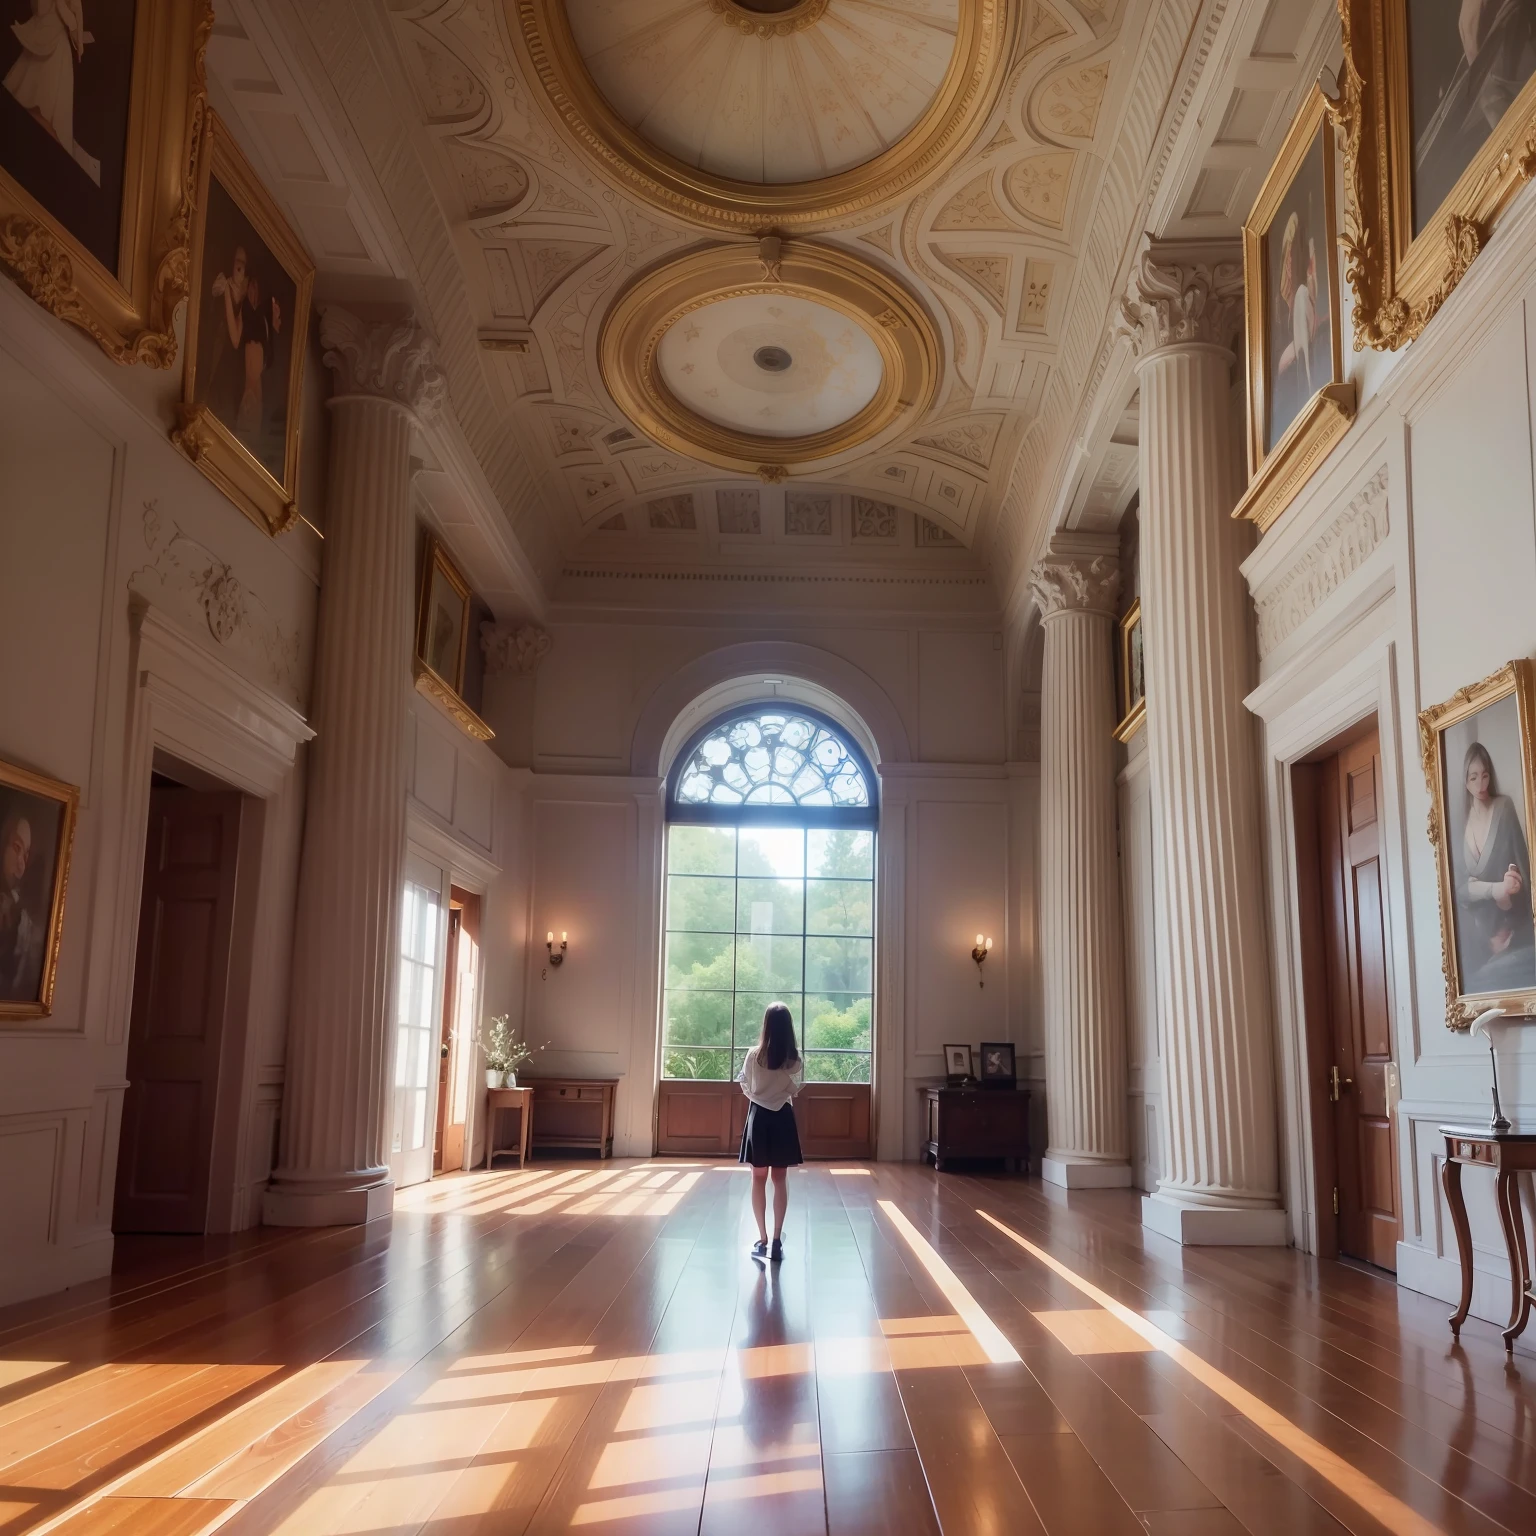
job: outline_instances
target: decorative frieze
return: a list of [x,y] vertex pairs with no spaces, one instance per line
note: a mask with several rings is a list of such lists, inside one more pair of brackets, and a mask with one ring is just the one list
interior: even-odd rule
[[530,674],[550,651],[553,643],[551,634],[537,626],[528,623],[518,627],[486,621],[481,626],[481,646],[488,673],[495,674],[503,673]]

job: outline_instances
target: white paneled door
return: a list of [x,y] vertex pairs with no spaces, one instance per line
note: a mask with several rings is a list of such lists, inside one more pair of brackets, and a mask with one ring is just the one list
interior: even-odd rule
[[401,913],[399,976],[393,1090],[390,1172],[397,1188],[430,1179],[432,1171],[437,1079],[436,1067],[441,1018],[446,935],[446,908],[443,871],[413,856],[407,858]]

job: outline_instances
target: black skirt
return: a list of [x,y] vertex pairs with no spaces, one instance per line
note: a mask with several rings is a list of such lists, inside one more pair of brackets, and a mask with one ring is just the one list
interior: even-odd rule
[[739,1162],[759,1167],[785,1167],[804,1163],[792,1103],[787,1103],[778,1110],[769,1110],[754,1102],[749,1102],[748,1115],[744,1127],[739,1156]]

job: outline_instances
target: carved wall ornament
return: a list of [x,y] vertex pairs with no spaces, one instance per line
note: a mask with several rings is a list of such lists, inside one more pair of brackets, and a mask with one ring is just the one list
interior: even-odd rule
[[1114,616],[1121,578],[1118,561],[1108,556],[1079,559],[1048,556],[1036,564],[1030,579],[1031,590],[1045,623],[1065,612],[1088,612]]
[[1163,247],[1154,243],[1140,253],[1133,267],[1128,292],[1120,302],[1122,333],[1129,335],[1136,356],[1143,359],[1162,348],[1175,345],[1203,344],[1229,348],[1243,316],[1243,281],[1241,265],[1234,259],[1205,259],[1196,245]]
[[487,671],[492,674],[511,673],[522,675],[531,674],[552,649],[553,639],[547,631],[530,623],[515,627],[484,620],[481,625],[481,646],[486,662]]
[[933,448],[975,464],[986,470],[989,464],[1002,422],[1002,417],[977,417],[953,424],[914,440],[917,445]]
[[961,187],[941,209],[935,218],[932,227],[936,232],[975,230],[991,230],[1012,231],[1016,229],[1015,223],[998,203],[992,192],[991,171],[984,171]]
[[1089,65],[1076,65],[1050,78],[1040,93],[1038,111],[1040,122],[1049,130],[1067,137],[1087,139],[1092,137],[1108,82],[1109,68],[1107,61]]
[[1263,583],[1255,593],[1258,643],[1261,656],[1269,654],[1321,606],[1354,573],[1387,538],[1389,527],[1388,469],[1384,464],[1284,571]]
[[897,509],[892,505],[857,496],[852,499],[852,531],[854,539],[875,540],[891,540],[896,537]]
[[799,536],[830,536],[833,530],[833,500],[831,496],[812,492],[788,491],[785,502],[785,530],[787,534]]
[[1073,151],[1059,150],[1029,156],[1015,163],[1004,175],[1003,184],[1005,193],[1021,214],[1038,223],[1058,230],[1064,226],[1067,197],[1076,156]]
[[997,254],[954,253],[937,250],[936,252],[946,264],[966,278],[984,295],[1000,316],[1006,312],[1008,296],[1010,265],[1008,257]]
[[647,506],[649,526],[654,530],[694,531],[697,527],[693,494],[678,494],[648,501]]
[[367,322],[339,306],[329,305],[322,312],[320,332],[324,363],[336,373],[335,397],[366,394],[391,401],[425,419],[435,414],[447,398],[447,380],[436,363],[436,342],[414,317],[380,323]]
[[1416,158],[1411,106],[1414,88],[1406,0],[1338,0],[1344,57],[1338,92],[1328,105],[1342,142],[1345,175],[1342,245],[1347,279],[1354,293],[1354,348],[1396,349],[1418,336],[1468,270],[1516,193],[1536,172],[1536,75],[1526,81],[1436,209],[1414,208]]
[[1054,264],[1031,258],[1026,264],[1021,294],[1017,325],[1019,331],[1044,329],[1054,275]]
[[722,534],[755,535],[761,533],[761,493],[756,489],[738,490],[721,489],[716,492],[716,505],[719,530]]
[[939,523],[922,516],[916,516],[914,519],[917,547],[963,549],[963,542]]

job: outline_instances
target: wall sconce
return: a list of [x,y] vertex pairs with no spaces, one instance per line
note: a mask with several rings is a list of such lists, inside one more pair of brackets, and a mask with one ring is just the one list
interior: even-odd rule
[[984,977],[983,970],[984,964],[993,946],[993,939],[977,933],[975,943],[970,955],[977,966],[980,987],[984,987]]
[[566,932],[561,932],[558,953],[555,948],[553,931],[548,931],[546,939],[546,946],[549,956],[549,964],[557,967],[562,964],[568,945],[568,936]]

